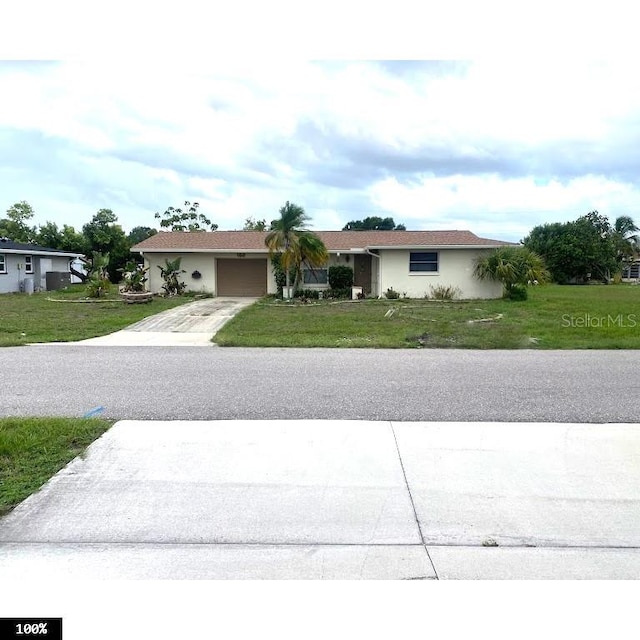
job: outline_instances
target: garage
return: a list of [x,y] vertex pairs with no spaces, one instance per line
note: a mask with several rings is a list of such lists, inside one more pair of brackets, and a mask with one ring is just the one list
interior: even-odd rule
[[217,259],[217,296],[259,297],[267,294],[267,259]]

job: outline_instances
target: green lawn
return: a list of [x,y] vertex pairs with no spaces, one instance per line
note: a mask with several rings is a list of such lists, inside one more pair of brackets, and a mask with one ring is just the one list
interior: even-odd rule
[[[213,340],[221,346],[280,347],[439,348],[515,349],[520,348],[551,349],[640,349],[640,285],[604,285],[570,286],[550,285],[530,288],[528,301],[486,300],[440,302],[421,300],[372,300],[300,304],[266,299],[242,311],[219,331]],[[486,322],[469,322],[469,320],[491,319]]]
[[4,514],[39,488],[52,476],[75,457],[83,452],[85,448],[111,426],[111,422],[96,418],[80,419],[56,418],[0,418],[0,515]]
[[0,346],[14,346],[29,343],[75,341],[108,334],[121,329],[148,316],[193,300],[195,298],[187,296],[166,298],[155,297],[149,304],[124,304],[115,293],[104,301],[86,301],[86,287],[82,285],[72,285],[69,289],[52,292],[42,292],[31,295],[21,294],[0,294]]

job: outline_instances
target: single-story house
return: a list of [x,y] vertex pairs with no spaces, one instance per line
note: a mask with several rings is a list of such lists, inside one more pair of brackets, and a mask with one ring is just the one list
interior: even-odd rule
[[[498,247],[513,243],[479,237],[468,231],[315,231],[327,247],[330,257],[325,269],[304,270],[302,288],[328,289],[327,268],[332,265],[348,265],[354,269],[354,285],[361,287],[367,296],[381,297],[390,288],[409,297],[423,297],[431,291],[431,287],[439,285],[459,287],[461,298],[497,298],[503,294],[500,283],[479,281],[473,275],[474,262],[477,257]],[[161,232],[132,247],[132,251],[140,252],[149,271],[148,288],[154,292],[161,292],[163,282],[159,266],[180,256],[187,289],[211,293],[218,296],[261,296],[277,292],[277,286],[265,243],[267,232],[251,231],[215,231],[211,232]]]
[[25,291],[27,292],[56,289],[70,281],[70,263],[78,258],[81,254],[61,251],[33,244],[19,243],[6,238],[0,238],[0,293],[5,293]]

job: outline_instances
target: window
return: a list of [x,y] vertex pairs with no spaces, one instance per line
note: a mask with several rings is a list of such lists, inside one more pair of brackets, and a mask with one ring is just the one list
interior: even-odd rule
[[25,256],[25,273],[28,274],[32,274],[34,273],[33,266],[33,257],[31,256]]
[[438,252],[410,252],[410,258],[409,271],[414,273],[427,272],[438,272]]
[[328,270],[325,268],[318,269],[303,269],[303,280],[304,284],[319,284],[323,285],[328,283]]
[[6,259],[5,255],[1,254],[0,255],[0,274],[6,274],[7,272]]

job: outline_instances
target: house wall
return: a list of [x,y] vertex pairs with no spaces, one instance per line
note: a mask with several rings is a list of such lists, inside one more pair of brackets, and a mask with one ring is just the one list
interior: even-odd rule
[[[5,257],[7,266],[7,274],[0,274],[0,293],[19,292],[21,283],[26,278],[33,278],[35,290],[46,290],[46,271],[52,271],[69,272],[69,257],[42,256],[34,255],[33,260],[34,273],[29,274],[25,273],[25,255],[32,255],[28,254],[2,253]],[[46,270],[40,267],[41,265],[46,266]]]
[[[172,260],[181,257],[181,267],[186,273],[182,274],[182,280],[186,285],[187,290],[209,293],[216,295],[217,291],[216,276],[216,258],[237,258],[236,253],[144,253],[145,266],[149,267],[147,288],[154,293],[160,293],[164,283],[159,266],[165,266],[165,259]],[[263,253],[247,253],[245,258],[250,259],[262,258],[267,259],[267,293],[277,293],[277,287],[267,252]],[[196,270],[201,273],[201,278],[195,280],[191,274]]]
[[[466,299],[480,298],[484,299],[501,297],[503,292],[500,283],[478,281],[473,275],[474,262],[476,258],[490,250],[466,249],[439,249],[439,269],[437,273],[425,272],[417,273],[409,271],[409,256],[411,251],[407,249],[380,250],[380,258],[372,257],[372,292],[373,296],[382,295],[390,287],[402,294],[406,293],[407,297],[422,298],[429,292],[432,285],[457,286],[461,291],[460,297]],[[178,257],[182,257],[181,266],[186,272],[183,276],[187,289],[216,294],[216,258],[237,258],[235,253],[154,253],[144,254],[145,266],[150,267],[149,272],[148,290],[161,293],[163,282],[158,265],[165,265],[165,259],[173,260]],[[246,253],[247,258],[267,258],[267,293],[277,293],[277,288],[272,268],[267,253]],[[331,253],[328,265],[342,264],[354,268],[354,255],[341,252],[341,256]],[[301,284],[301,288],[322,289],[328,285]],[[191,273],[197,269],[203,276],[197,280],[192,278]]]
[[[438,272],[409,272],[410,249],[380,250],[381,272],[380,292],[383,296],[389,287],[401,294],[405,293],[408,297],[421,298],[430,292],[430,287],[439,285],[459,287],[461,293],[459,297],[465,299],[482,298],[484,299],[502,297],[502,285],[498,283],[480,281],[473,276],[474,262],[478,256],[485,254],[488,250],[466,249],[439,249]],[[418,249],[415,251],[432,251],[432,249]]]
[[0,274],[0,293],[17,292],[20,290],[20,281],[27,277],[35,277],[24,273],[24,256],[13,254],[3,253],[6,263],[7,273]]
[[[353,269],[354,265],[354,258],[352,254],[341,253],[340,255],[330,253],[328,263],[322,267],[327,269],[332,266],[340,265],[347,266]],[[329,288],[329,284],[319,284],[307,283],[301,282],[299,289],[321,290]]]

